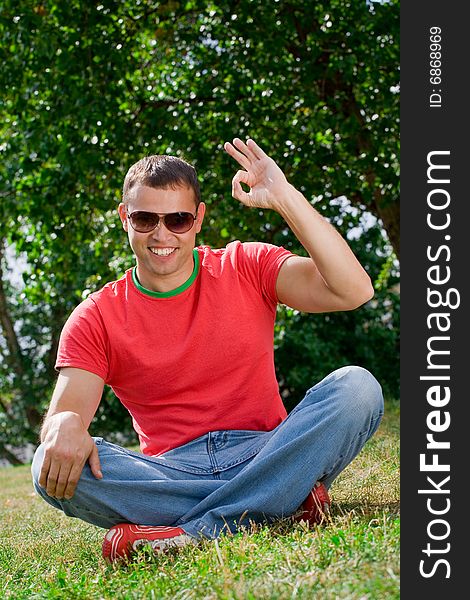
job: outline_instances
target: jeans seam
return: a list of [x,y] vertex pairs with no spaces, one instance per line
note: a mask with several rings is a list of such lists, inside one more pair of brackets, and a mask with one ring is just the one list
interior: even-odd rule
[[258,447],[253,451],[234,461],[229,463],[224,463],[224,464],[220,466],[222,470],[227,470],[244,462],[245,462],[254,456],[256,456],[261,450],[264,446],[265,444],[261,445],[263,446]]
[[[351,447],[357,440],[367,435],[383,414],[383,411],[381,415],[380,413],[375,419],[371,419],[370,425],[368,430],[362,432],[358,432],[355,438],[353,438],[348,446],[347,450],[338,456],[337,457],[334,463],[327,473],[326,471],[320,476],[319,481],[327,479],[330,475],[335,469],[336,465],[340,462],[349,451]],[[371,435],[368,439],[373,435]],[[365,443],[368,441],[367,439]]]
[[373,429],[377,422],[381,420],[383,416],[383,411],[380,411],[376,417],[371,418],[369,426],[367,430],[362,431],[358,433],[358,436],[361,436],[369,434],[370,430]]
[[[85,506],[78,506],[80,507],[75,507],[81,513],[87,513],[87,514],[96,516],[104,520],[108,520],[109,518],[109,514],[105,514],[100,512],[101,511],[94,510],[96,509],[91,510]],[[72,508],[74,508],[73,503],[69,503],[65,505],[68,506]]]
[[152,459],[147,461],[148,462],[166,467],[166,468],[173,469],[177,471],[189,473],[199,475],[208,475],[212,474],[213,470],[211,469],[205,469],[193,467],[171,464],[167,461],[160,459],[156,457],[148,457],[143,460]]
[[[170,464],[168,460],[136,453],[132,451],[129,451],[117,445],[113,445],[113,451],[109,454],[112,456],[117,452],[135,459],[141,461],[151,464],[158,465],[184,472],[201,475],[210,475],[212,471],[210,469],[206,469],[191,467],[175,466],[175,464]],[[106,448],[106,444],[101,447]]]
[[217,448],[212,437],[212,433],[209,433],[207,440],[207,452],[211,466],[211,471],[212,475],[220,473],[220,469],[217,461],[216,452]]

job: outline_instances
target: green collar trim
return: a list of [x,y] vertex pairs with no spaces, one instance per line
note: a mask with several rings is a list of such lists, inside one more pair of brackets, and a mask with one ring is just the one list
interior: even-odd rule
[[169,298],[180,294],[190,287],[198,275],[199,269],[199,254],[197,249],[193,249],[194,267],[192,274],[183,284],[173,290],[166,292],[158,292],[146,289],[142,286],[138,280],[135,266],[132,270],[132,278],[134,283],[138,290],[146,295],[156,298]]

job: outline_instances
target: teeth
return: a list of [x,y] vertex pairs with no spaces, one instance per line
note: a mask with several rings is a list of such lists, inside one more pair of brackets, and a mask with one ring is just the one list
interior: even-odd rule
[[167,256],[174,252],[175,249],[173,248],[150,248],[151,252],[159,256]]

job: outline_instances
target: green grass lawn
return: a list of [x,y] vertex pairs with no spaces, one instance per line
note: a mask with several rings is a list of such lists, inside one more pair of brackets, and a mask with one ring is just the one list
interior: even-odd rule
[[37,497],[33,491],[28,467],[2,468],[0,474],[0,598],[122,599],[292,599],[399,599],[399,417],[397,405],[388,402],[384,419],[376,435],[370,440],[361,454],[335,482],[330,492],[333,500],[331,516],[327,524],[311,529],[304,523],[281,523],[207,541],[196,547],[186,547],[158,557],[144,550],[133,563],[118,567],[107,565],[101,557],[101,546],[104,530],[66,517]]

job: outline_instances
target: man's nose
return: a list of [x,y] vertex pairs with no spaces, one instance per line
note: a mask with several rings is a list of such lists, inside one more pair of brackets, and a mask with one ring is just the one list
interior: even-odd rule
[[154,228],[152,232],[152,236],[158,238],[163,236],[169,232],[164,223],[164,219],[160,217],[158,222],[155,228]]

